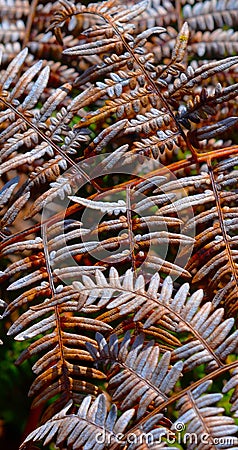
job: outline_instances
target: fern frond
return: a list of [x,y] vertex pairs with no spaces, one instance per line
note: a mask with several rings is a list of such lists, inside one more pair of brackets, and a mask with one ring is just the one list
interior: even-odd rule
[[171,0],[152,0],[148,6],[148,8],[142,13],[140,18],[135,18],[136,25],[139,29],[149,28],[155,26],[155,25],[162,26],[168,25],[171,22],[175,22],[177,18],[176,15],[176,10],[174,4]]
[[[17,309],[24,308],[22,313],[9,329],[8,333],[19,341],[35,339],[18,359],[17,364],[33,356],[38,356],[38,360],[32,369],[37,376],[31,387],[29,395],[34,396],[33,408],[46,404],[54,395],[58,398],[53,407],[54,411],[58,410],[72,397],[77,404],[85,393],[89,393],[95,396],[98,392],[98,388],[88,381],[88,377],[100,379],[105,377],[100,371],[94,369],[90,370],[87,365],[92,359],[89,354],[84,348],[87,338],[75,331],[81,329],[84,334],[87,329],[89,333],[96,327],[99,331],[106,331],[111,330],[110,326],[98,320],[85,317],[79,317],[79,303],[83,309],[85,301],[81,301],[77,292],[71,287],[56,286],[58,279],[49,268],[48,251],[45,256],[45,243],[37,239],[30,241],[18,246],[18,251],[34,249],[39,251],[38,255],[28,256],[21,260],[13,263],[1,274],[3,279],[14,276],[19,272],[31,271],[31,273],[20,278],[12,283],[8,288],[13,290],[25,287],[25,292],[10,303],[3,313],[5,317]],[[14,244],[7,249],[7,253],[15,251]],[[45,298],[40,307],[36,307],[38,300]],[[41,282],[41,286],[30,287],[37,282]],[[52,295],[52,283],[54,283],[54,292]],[[57,345],[60,337],[61,346]],[[78,380],[79,374],[83,379]],[[70,277],[72,277],[72,270],[70,270]],[[67,225],[72,228],[72,223]],[[89,342],[94,342],[89,338]],[[29,309],[25,310],[28,305]]]
[[70,403],[59,413],[28,436],[19,449],[27,448],[27,443],[44,439],[44,446],[54,440],[58,446],[64,445],[71,446],[76,450],[82,448],[82,445],[97,449],[103,449],[109,446],[113,449],[126,443],[128,450],[142,449],[159,450],[163,450],[170,448],[177,450],[177,447],[168,447],[166,442],[159,443],[164,435],[168,434],[169,430],[159,423],[163,423],[163,416],[159,414],[148,420],[141,426],[134,429],[133,435],[133,443],[131,437],[127,443],[126,436],[126,429],[130,429],[129,423],[134,414],[134,409],[129,409],[117,419],[117,407],[113,403],[108,414],[106,404],[106,397],[102,394],[97,397],[94,403],[91,403],[91,397],[89,396],[84,399],[76,414],[67,414],[72,404]]
[[179,79],[174,80],[174,86],[169,87],[168,93],[165,93],[165,96],[175,98],[183,93],[187,93],[186,89],[189,89],[193,87],[202,82],[202,80],[206,79],[218,73],[228,69],[234,65],[238,63],[238,59],[235,55],[234,57],[230,57],[222,60],[222,62],[216,61],[210,62],[199,67],[194,70],[191,66],[188,66],[187,72],[186,74],[182,73]]
[[223,27],[224,25],[228,25],[232,27],[236,26],[238,23],[236,6],[234,2],[229,0],[224,0],[221,2],[217,1],[200,2],[193,6],[187,4],[183,9],[183,13],[185,18],[193,29],[198,29],[198,28],[202,30],[207,29],[212,30],[216,27]]
[[[225,86],[224,90],[219,82],[216,86],[213,94],[209,95],[207,89],[203,88],[201,92],[195,97],[194,101],[190,99],[186,107],[185,104],[183,108],[179,113],[179,120],[186,126],[190,129],[190,124],[187,122],[190,121],[196,123],[200,123],[201,119],[205,119],[209,115],[216,115],[216,106],[224,102],[231,100],[237,96],[237,84],[226,87]],[[199,129],[195,131],[199,133]]]
[[213,312],[211,303],[206,303],[200,307],[203,296],[202,291],[197,291],[187,300],[189,286],[185,283],[172,298],[172,281],[168,276],[163,284],[159,296],[158,289],[160,281],[157,274],[153,276],[147,290],[145,290],[145,281],[142,276],[137,279],[134,286],[132,275],[129,270],[121,280],[115,270],[111,268],[109,283],[101,272],[96,272],[96,283],[87,277],[83,277],[83,283],[74,281],[73,285],[87,300],[87,304],[95,304],[100,307],[105,306],[109,309],[116,308],[121,316],[133,313],[135,322],[145,320],[143,328],[148,330],[153,325],[160,325],[160,321],[171,319],[172,329],[182,332],[190,332],[194,338],[189,337],[181,341],[181,345],[171,353],[175,359],[184,359],[186,371],[201,364],[207,364],[207,368],[210,370],[220,366],[230,352],[234,351],[237,345],[238,335],[237,331],[230,334],[235,319],[229,319],[222,321],[224,310],[220,309]]
[[237,31],[232,30],[234,29],[225,30],[221,28],[218,28],[213,31],[205,31],[204,33],[201,31],[197,31],[193,36],[192,42],[190,42],[189,48],[190,52],[196,54],[200,57],[203,57],[204,55],[213,56],[217,55],[217,54],[222,56],[235,54],[237,51],[238,40],[238,36]]
[[[88,253],[102,262],[104,261],[106,265],[111,263],[116,264],[122,258],[134,260],[136,269],[141,265],[141,260],[142,252],[148,253],[148,257],[144,258],[146,266],[153,268],[150,258],[153,248],[153,257],[158,258],[157,262],[166,273],[172,272],[182,274],[189,277],[189,273],[178,267],[174,261],[167,264],[164,258],[162,249],[158,247],[158,244],[184,246],[194,243],[191,236],[180,233],[176,233],[172,226],[179,223],[179,221],[175,222],[164,216],[164,227],[156,231],[156,223],[163,222],[163,215],[156,221],[150,213],[151,209],[172,200],[174,194],[163,194],[142,196],[139,183],[135,190],[131,188],[130,195],[130,209],[122,197],[116,202],[100,201],[91,200],[73,196],[68,197],[75,202],[87,208],[86,212],[91,209],[96,212],[99,211],[99,215],[106,214],[110,217],[112,215],[121,217],[117,228],[114,228],[115,221],[111,221],[107,223],[107,219],[101,224],[99,230],[96,217],[95,219],[96,225],[91,227],[88,235],[84,233],[83,242],[79,244],[70,245],[66,248],[59,250],[55,256],[55,263],[58,263],[66,257],[66,251],[75,256]],[[98,241],[94,239],[100,229],[103,238]],[[105,239],[102,232],[106,231],[114,234]],[[166,225],[171,223],[171,232],[166,230]],[[143,215],[146,220],[137,219],[137,215]],[[120,245],[120,253],[116,256],[116,248]],[[115,250],[115,256],[106,252]],[[131,236],[129,232],[130,228],[135,235]],[[119,236],[120,229],[126,231]],[[128,200],[128,192],[124,193]],[[150,229],[146,233],[146,225]],[[113,190],[111,193],[113,198]],[[106,193],[109,195],[110,191]],[[163,193],[163,187],[161,189]]]
[[100,438],[104,437],[109,444],[121,443],[117,436],[123,434],[134,414],[134,409],[124,412],[118,420],[117,415],[117,408],[113,404],[108,414],[106,406],[106,398],[102,393],[92,404],[90,395],[84,399],[76,414],[67,414],[72,405],[71,402],[59,413],[28,436],[20,448],[24,449],[29,441],[35,441],[44,439],[44,445],[49,443],[56,437],[56,445],[61,445],[65,443],[68,446],[72,446],[76,450],[81,448],[85,443],[90,441],[91,448],[104,448],[105,444],[100,444]]
[[[180,178],[178,183],[167,184],[163,185],[164,192],[174,192],[182,186],[184,187],[188,194],[188,196],[173,201],[172,205],[167,205],[160,208],[157,212],[163,215],[169,215],[174,211],[184,211],[190,206],[194,207],[195,217],[189,221],[185,228],[186,232],[191,229],[196,225],[198,229],[193,255],[185,268],[193,275],[194,282],[199,282],[201,287],[206,276],[206,282],[214,295],[211,295],[215,306],[226,301],[227,311],[228,315],[234,315],[236,304],[235,298],[237,290],[236,245],[236,238],[233,234],[236,227],[235,223],[236,211],[235,206],[229,210],[230,201],[235,205],[236,203],[236,193],[234,187],[236,183],[236,172],[234,168],[238,157],[234,157],[219,163],[213,167],[210,165],[202,167],[202,173],[191,178]],[[196,212],[202,201],[205,206],[206,212],[202,207],[197,216]]]
[[201,437],[206,435],[208,448],[214,448],[217,439],[222,436],[230,437],[230,443],[225,444],[224,448],[235,449],[237,445],[237,439],[234,435],[237,431],[237,426],[232,418],[220,414],[224,412],[224,408],[216,407],[212,405],[222,399],[222,394],[218,393],[214,393],[206,394],[207,389],[213,383],[208,381],[202,384],[197,388],[193,390],[179,400],[177,406],[180,410],[178,421],[174,423],[173,427],[176,427],[177,422],[188,424],[186,431],[192,436],[194,432],[198,438],[198,442],[194,442],[190,443],[190,448],[193,449],[197,448],[201,449],[204,448],[204,443]]
[[214,124],[204,127],[202,127],[190,133],[190,137],[191,141],[195,147],[199,147],[199,141],[202,141],[211,139],[215,137],[217,137],[227,132],[231,128],[235,125],[236,125],[238,121],[238,117],[229,117]]
[[[98,333],[96,336],[99,352],[88,343],[87,348],[96,362],[104,366],[106,370],[109,381],[109,392],[112,392],[112,400],[119,402],[121,410],[133,407],[139,402],[137,414],[138,418],[143,417],[148,407],[152,401],[155,407],[167,399],[167,395],[173,388],[181,373],[183,365],[181,361],[177,363],[169,369],[170,361],[170,352],[166,352],[159,361],[160,352],[159,347],[154,345],[154,341],[150,341],[146,346],[143,346],[144,335],[137,336],[129,351],[130,339],[130,333],[126,333],[120,345],[116,336],[111,334],[108,344],[102,335]],[[107,368],[110,364],[110,370]]]

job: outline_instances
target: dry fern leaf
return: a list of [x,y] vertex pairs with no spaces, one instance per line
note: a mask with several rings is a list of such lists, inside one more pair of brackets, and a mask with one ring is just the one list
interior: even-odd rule
[[212,30],[216,27],[222,27],[225,25],[232,27],[236,26],[238,24],[237,13],[237,3],[233,0],[217,0],[211,1],[200,2],[193,6],[188,4],[183,7],[183,11],[184,17],[188,22],[192,29],[200,29],[202,30],[207,29]]
[[135,406],[139,403],[137,413],[138,418],[143,417],[148,407],[152,403],[156,407],[168,399],[167,395],[173,388],[181,374],[183,364],[180,360],[174,366],[170,367],[170,352],[166,352],[159,360],[160,350],[158,346],[154,345],[154,341],[150,341],[145,346],[143,345],[144,335],[137,336],[129,351],[131,337],[128,331],[120,344],[120,346],[116,335],[110,335],[109,344],[99,332],[96,336],[98,347],[98,351],[91,344],[87,344],[87,348],[98,365],[102,365],[106,370],[109,381],[108,389],[112,396],[112,400],[118,402],[122,411]]
[[71,446],[76,450],[81,448],[84,444],[89,445],[90,441],[90,448],[104,448],[105,444],[99,444],[98,441],[101,436],[105,435],[106,441],[112,444],[121,442],[117,436],[120,432],[122,436],[130,421],[134,414],[133,409],[127,411],[117,418],[117,408],[113,404],[108,414],[106,404],[106,397],[102,394],[97,397],[95,401],[91,403],[91,396],[87,396],[82,402],[76,414],[66,414],[73,403],[70,403],[59,413],[43,425],[31,433],[19,448],[24,449],[28,442],[40,440],[44,439],[44,445],[46,445],[54,439],[57,446],[64,444]]
[[[24,49],[10,64],[2,74],[1,82],[2,86],[2,102],[4,106],[1,112],[1,121],[4,126],[0,136],[2,142],[1,157],[2,162],[0,170],[2,174],[26,165],[31,173],[29,181],[22,186],[17,194],[16,203],[24,205],[24,198],[30,195],[29,191],[34,190],[36,183],[54,181],[61,172],[67,168],[66,160],[72,165],[78,168],[68,155],[76,152],[80,147],[82,142],[88,141],[84,131],[80,133],[69,129],[69,124],[78,110],[77,101],[77,96],[67,108],[63,107],[57,111],[68,95],[72,86],[68,83],[62,86],[49,96],[40,110],[33,109],[41,97],[49,77],[49,66],[41,69],[42,65],[40,61],[28,69],[18,80],[12,90],[11,86],[21,69],[27,55],[27,49]],[[31,169],[31,165],[38,161],[42,157],[46,159],[45,163],[37,167],[35,174]],[[39,76],[34,83],[33,80],[34,76]],[[52,161],[47,161],[48,156],[52,158]],[[25,96],[22,101],[23,91]],[[30,151],[25,151],[26,146]],[[61,146],[56,145],[60,142]],[[13,205],[13,214],[15,209]],[[61,157],[56,154],[60,153]]]
[[[78,295],[71,291],[70,300],[67,299],[68,290],[66,287],[66,292],[62,291],[60,297],[64,297],[65,306],[61,306],[60,300],[56,297],[54,300],[56,306],[47,306],[30,310],[22,314],[19,318],[10,328],[8,334],[15,336],[15,339],[19,341],[38,338],[18,358],[17,365],[34,355],[41,355],[33,367],[33,371],[37,376],[30,389],[29,395],[34,396],[33,407],[40,405],[45,405],[47,401],[56,395],[60,398],[60,404],[67,402],[67,399],[73,398],[76,403],[80,400],[82,394],[89,393],[93,395],[97,394],[98,388],[88,381],[89,377],[100,379],[105,377],[100,371],[87,367],[88,363],[91,359],[90,354],[84,349],[86,341],[93,342],[91,339],[77,333],[82,329],[84,334],[86,330],[97,329],[103,331],[109,330],[111,327],[96,320],[77,316],[78,308]],[[60,324],[56,314],[61,314]],[[61,328],[60,337],[57,327]],[[12,310],[12,306],[8,311],[8,313]],[[57,409],[57,401],[55,407]]]
[[[149,6],[147,2],[123,5],[110,1],[85,6],[68,2],[39,5],[37,29],[29,32],[29,51],[20,49],[23,31],[29,10],[29,2],[12,2],[12,8],[3,0],[1,11],[3,18],[0,36],[7,50],[3,64],[14,52],[18,54],[1,74],[0,118],[1,168],[5,183],[0,192],[3,232],[2,255],[10,261],[0,278],[12,293],[8,307],[0,301],[5,310],[2,316],[14,321],[8,332],[19,341],[30,340],[29,345],[19,357],[17,365],[33,356],[36,378],[30,389],[34,407],[49,405],[43,417],[45,424],[30,435],[22,446],[42,438],[47,444],[56,436],[56,445],[77,448],[100,448],[95,438],[98,429],[113,439],[111,450],[120,446],[115,434],[127,425],[140,437],[144,434],[144,442],[127,444],[128,450],[154,450],[168,448],[166,442],[146,444],[147,432],[159,440],[165,431],[163,424],[168,422],[152,408],[165,408],[173,402],[173,396],[168,397],[182,371],[192,370],[203,364],[212,377],[234,369],[223,392],[233,389],[231,411],[237,411],[237,364],[226,364],[228,356],[237,351],[238,334],[234,322],[237,306],[237,157],[224,159],[224,155],[237,153],[236,147],[216,139],[221,133],[237,126],[237,56],[228,57],[236,50],[237,31],[220,29],[237,25],[237,7],[233,0],[202,1],[193,6],[189,0],[174,3],[169,0],[153,0]],[[197,379],[195,387],[176,392],[174,398],[181,397],[182,419],[190,424],[188,430],[203,432],[207,426],[213,439],[226,431],[230,437],[236,429],[232,419],[221,416],[222,410],[209,406],[221,397],[213,394],[204,395],[207,385]],[[28,217],[32,217],[51,201],[57,203],[62,199],[74,202],[67,210],[65,221],[53,213],[43,227],[43,240],[35,236],[40,224],[7,238],[5,227],[12,225],[20,210],[29,205]],[[100,395],[99,384],[107,375],[93,366],[93,359],[102,364],[109,377],[109,388],[122,411],[132,406],[137,410],[137,423],[132,417],[134,412],[129,410],[118,419],[115,405],[107,414],[105,397]],[[145,180],[131,174],[128,181],[122,170],[136,162],[142,171],[145,154],[169,166],[170,177],[164,168],[148,164]],[[189,284],[181,284],[181,278],[193,275],[193,282],[205,286],[205,297],[200,289],[189,296]],[[202,60],[212,48],[226,53],[226,59],[213,61]],[[71,400],[74,408],[81,404],[77,414],[67,414],[71,404],[57,416],[51,417]],[[90,172],[90,156],[102,155],[108,155]],[[61,49],[54,41],[52,30],[64,48],[64,65],[60,65]],[[44,30],[55,7],[55,15],[47,34],[43,36]],[[108,171],[113,172],[111,189],[103,175]],[[174,293],[171,278],[162,279],[168,272],[176,277]],[[6,15],[15,17],[19,8],[19,21],[6,21]],[[91,220],[97,211],[102,216],[96,225]],[[192,258],[193,230],[196,225],[196,241]],[[191,54],[195,50],[201,57],[191,63]],[[75,196],[79,182],[88,184]],[[92,337],[98,329],[98,351]],[[20,183],[11,170],[24,175]],[[127,329],[138,335],[132,343]],[[188,25],[179,16],[180,11],[186,16]],[[159,253],[163,246],[169,249],[166,254]],[[183,256],[190,260],[184,269]],[[84,213],[89,211],[90,221],[85,220]],[[40,54],[50,62],[39,61]],[[93,404],[87,394],[97,398]],[[35,54],[34,62],[26,55]],[[108,253],[102,258],[102,250]]]
[[197,31],[193,36],[192,43],[191,41],[188,50],[190,53],[197,54],[200,58],[205,55],[210,57],[212,56],[219,55],[223,56],[227,55],[231,55],[237,53],[238,41],[238,33],[232,29],[226,30],[221,29],[223,28],[218,28],[213,31],[205,31],[204,33],[201,31]]
[[[2,280],[26,272],[31,272],[11,283],[8,289],[13,290],[25,287],[25,292],[12,301],[5,310],[4,317],[23,307],[23,311],[9,329],[8,333],[20,341],[34,339],[33,343],[18,357],[17,365],[33,356],[39,357],[32,369],[38,375],[31,387],[29,395],[34,396],[33,408],[47,404],[50,399],[57,395],[57,401],[50,408],[53,412],[57,411],[71,398],[78,404],[82,396],[88,393],[96,396],[98,388],[87,379],[90,377],[100,379],[105,377],[100,371],[87,367],[92,359],[85,348],[85,342],[95,343],[87,334],[96,329],[103,332],[111,330],[110,325],[89,317],[84,312],[80,318],[79,309],[84,307],[85,299],[81,299],[79,293],[70,286],[63,286],[58,284],[58,278],[53,272],[49,272],[48,249],[45,255],[45,244],[39,237],[34,240],[27,240],[22,243],[13,244],[6,249],[6,254],[17,252],[22,253],[29,250],[38,252],[12,263],[1,275]],[[48,231],[51,238],[52,252],[54,252],[53,238],[57,232],[57,226],[55,225]],[[71,278],[74,272],[67,267],[61,270],[61,276],[65,275]],[[88,273],[88,267],[81,269],[77,267],[76,278],[81,273]],[[65,224],[69,229],[73,227],[72,220]],[[51,284],[52,282],[57,284],[53,294]],[[35,287],[31,286],[37,283]]]
[[[126,411],[118,418],[116,405],[113,403],[108,413],[106,406],[106,397],[101,393],[92,404],[90,396],[86,397],[82,403],[76,414],[67,414],[72,404],[70,403],[59,413],[53,417],[43,425],[29,435],[19,449],[27,448],[28,443],[40,440],[44,440],[44,446],[54,441],[58,447],[64,445],[71,446],[75,450],[81,449],[82,447],[102,450],[109,446],[113,449],[117,448],[127,442],[127,435],[130,430],[130,420],[133,418],[134,410],[130,409]],[[169,430],[161,424],[163,418],[162,414],[156,414],[153,418],[146,421],[139,427],[133,428],[133,435],[134,439],[128,439],[127,450],[136,450],[134,449],[144,450],[149,448],[152,450],[163,450],[170,448],[173,450],[177,450],[177,447],[168,447],[166,442],[158,443],[164,435],[168,434]],[[152,443],[148,447],[148,442]]]
[[207,394],[206,391],[213,382],[208,380],[195,389],[186,394],[178,401],[177,406],[180,411],[178,420],[174,423],[172,428],[176,428],[176,422],[187,424],[186,432],[191,435],[196,434],[198,441],[190,443],[190,449],[200,449],[204,448],[203,439],[206,435],[207,445],[209,449],[215,448],[214,447],[221,437],[227,437],[227,443],[224,448],[236,449],[238,440],[235,434],[237,431],[237,426],[233,418],[223,415],[224,409],[213,405],[221,400],[223,396],[219,393],[213,393]]
[[[5,206],[12,196],[14,190],[18,184],[19,180],[19,177],[15,177],[11,179],[6,183],[3,186],[0,191],[0,206],[1,210],[3,210]],[[1,212],[2,214],[2,211]]]
[[11,61],[22,49],[21,45],[23,41],[25,36],[26,26],[26,19],[30,12],[30,5],[28,0],[14,0],[9,2],[8,0],[2,0],[1,3],[0,16],[1,20],[0,35],[0,47],[4,54],[3,57],[3,63]]
[[163,185],[164,192],[174,192],[182,186],[188,195],[175,200],[170,204],[159,208],[158,213],[165,215],[171,215],[172,211],[184,211],[190,206],[194,211],[194,216],[187,223],[184,230],[185,234],[196,226],[198,230],[192,256],[185,267],[193,276],[193,281],[203,287],[208,286],[212,301],[215,308],[219,303],[226,304],[226,314],[230,316],[235,315],[237,286],[236,248],[237,242],[235,234],[236,226],[236,210],[237,194],[235,189],[237,176],[235,167],[237,160],[237,156],[220,162],[213,166],[202,165],[201,173],[191,177],[180,178],[178,182],[169,182]]
[[144,277],[139,276],[134,285],[133,274],[130,270],[120,279],[115,269],[111,267],[109,281],[100,271],[96,272],[96,283],[84,275],[83,282],[74,282],[73,286],[87,299],[87,304],[93,304],[110,309],[116,308],[121,317],[133,313],[133,321],[144,321],[143,329],[148,329],[152,326],[159,324],[162,319],[171,321],[171,330],[178,332],[188,332],[188,337],[181,339],[181,345],[172,352],[173,358],[178,360],[183,359],[185,364],[185,369],[189,370],[201,364],[206,364],[207,369],[211,370],[221,366],[226,357],[236,349],[238,338],[238,331],[230,333],[234,324],[233,318],[222,321],[224,312],[222,308],[213,312],[211,303],[206,303],[201,307],[203,295],[201,290],[195,293],[187,300],[189,285],[183,284],[173,298],[172,291],[173,287],[171,278],[167,277],[163,283],[160,293],[158,293],[160,281],[158,274],[153,276],[146,290]]
[[186,74],[182,73],[179,78],[174,81],[174,85],[169,88],[168,93],[165,94],[165,96],[174,98],[184,91],[188,88],[189,90],[198,84],[212,76],[218,73],[228,69],[234,65],[238,63],[238,59],[235,55],[234,57],[230,57],[222,60],[223,61],[214,61],[206,63],[199,67],[194,70],[191,66],[188,66]]
[[[59,250],[57,250],[54,261],[56,265],[65,258],[68,252],[75,256],[84,253],[97,258],[99,264],[104,264],[108,265],[120,263],[123,257],[127,261],[132,261],[136,269],[140,267],[143,263],[153,271],[153,266],[151,257],[158,258],[153,260],[154,264],[158,263],[162,271],[168,273],[172,272],[188,277],[191,275],[182,268],[181,268],[173,261],[166,263],[164,255],[165,246],[175,245],[179,252],[179,247],[185,247],[193,244],[193,238],[189,235],[182,234],[173,230],[180,223],[179,219],[171,219],[167,216],[161,215],[155,218],[151,211],[160,205],[173,200],[174,194],[163,194],[163,187],[160,188],[162,192],[157,195],[143,195],[142,187],[139,183],[135,190],[131,188],[130,193],[126,192],[127,202],[130,202],[130,206],[121,198],[116,202],[92,200],[74,196],[68,198],[86,208],[86,217],[82,216],[85,221],[90,210],[94,211],[95,221],[95,225],[84,234],[82,243],[70,245]],[[108,238],[103,237],[105,231],[110,234]],[[109,219],[105,218],[102,223],[102,215],[107,215]],[[109,220],[111,216],[118,217],[118,219]],[[116,251],[120,244],[120,252]],[[100,239],[98,239],[98,232],[100,232]],[[109,190],[106,195],[111,195]],[[97,227],[101,220],[100,228]],[[166,228],[171,226],[171,231]],[[152,189],[148,185],[148,191]],[[141,220],[139,216],[144,216]],[[158,227],[160,222],[162,227]],[[111,193],[113,199],[113,190]],[[110,255],[109,251],[114,253]]]
[[[215,101],[219,92],[214,93],[214,98],[207,101],[201,100],[203,105],[193,104],[191,114],[185,112],[181,105],[181,111],[173,111],[174,107],[179,109],[178,100],[182,100],[185,95],[191,92],[191,88],[196,89],[196,85],[219,72],[229,68],[238,62],[236,57],[226,59],[221,62],[206,63],[201,67],[194,69],[190,65],[187,70],[180,64],[184,56],[188,39],[188,27],[185,23],[177,37],[172,55],[170,64],[160,72],[154,63],[154,58],[146,49],[144,44],[150,35],[146,31],[137,37],[133,37],[133,29],[128,33],[127,26],[120,24],[120,30],[116,33],[117,37],[112,34],[110,39],[117,39],[117,43],[124,40],[124,50],[118,47],[118,57],[122,53],[127,58],[129,57],[132,71],[129,78],[122,71],[107,74],[112,78],[101,81],[96,81],[97,70],[99,76],[106,75],[104,68],[106,64],[94,66],[94,78],[90,78],[93,72],[90,68],[87,75],[89,80],[95,80],[97,85],[91,89],[86,96],[84,106],[90,102],[89,92],[92,96],[91,101],[95,102],[105,97],[103,104],[95,112],[83,114],[82,121],[76,126],[80,128],[105,119],[113,114],[118,118],[127,117],[131,120],[127,129],[127,133],[140,133],[141,141],[134,144],[132,151],[147,154],[156,158],[166,150],[176,150],[180,147],[179,136],[182,141],[188,142],[180,124],[190,129],[190,120],[196,123],[207,114],[215,114],[214,107],[220,100]],[[103,16],[107,24],[105,28],[95,27],[84,33],[92,42],[84,43],[74,49],[64,50],[68,54],[76,52],[77,54],[95,51],[110,53],[110,46],[115,44],[114,40],[109,46],[107,38],[100,41],[100,29],[102,34],[108,32],[109,25],[114,23],[115,18],[113,9],[111,19],[107,14],[105,8],[102,15],[98,8],[93,13]],[[174,83],[166,79],[166,74],[174,76]],[[132,93],[128,88],[133,81],[134,87]],[[75,10],[67,10],[67,14],[76,14]],[[78,86],[83,82],[83,78],[78,80]],[[161,115],[165,115],[165,123],[161,119]],[[217,136],[219,127],[213,132]],[[156,28],[156,33],[164,31]],[[195,138],[195,129],[193,142],[198,142]],[[136,80],[132,72],[137,73]],[[144,133],[146,136],[146,140],[142,138]],[[128,20],[129,15],[122,20]],[[58,21],[54,26],[59,27]],[[99,39],[95,40],[98,32]],[[91,154],[86,150],[85,155]],[[142,85],[138,87],[138,81]],[[196,99],[196,91],[193,95]],[[208,104],[212,102],[213,106]]]

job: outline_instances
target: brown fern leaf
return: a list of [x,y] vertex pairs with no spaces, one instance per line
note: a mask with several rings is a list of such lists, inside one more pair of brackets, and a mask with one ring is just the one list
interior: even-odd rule
[[[204,450],[202,435],[208,434],[207,449],[223,448],[235,450],[238,444],[233,435],[238,430],[231,413],[237,414],[237,286],[237,186],[238,148],[237,143],[238,113],[237,1],[230,0],[158,0],[122,3],[118,0],[82,4],[63,0],[59,2],[4,0],[1,4],[0,46],[3,51],[0,82],[0,208],[0,241],[2,298],[0,302],[9,336],[24,344],[24,349],[17,359],[17,365],[32,358],[35,377],[28,394],[33,398],[32,409],[40,411],[40,425],[26,439],[21,448],[30,448],[32,442],[40,441],[46,445],[52,441],[62,449],[160,450],[177,447],[176,440],[184,438],[177,427],[178,421],[187,424],[187,432],[196,436],[196,442],[180,442],[180,448]],[[217,391],[222,390],[225,395],[205,392],[214,379]],[[213,404],[219,401],[226,402],[226,415],[221,407]],[[96,433],[102,433],[107,442],[97,442]],[[179,418],[173,407],[176,402],[181,410]]]
[[176,295],[172,298],[172,281],[170,277],[165,278],[160,295],[158,295],[159,278],[157,273],[152,278],[146,292],[145,287],[145,280],[141,275],[133,285],[132,274],[128,271],[120,281],[117,273],[111,269],[109,283],[105,278],[103,274],[98,271],[96,275],[96,283],[87,277],[83,277],[83,283],[75,282],[74,287],[83,294],[87,296],[87,302],[101,306],[105,306],[113,312],[117,309],[121,316],[133,313],[135,322],[144,320],[143,329],[149,329],[153,326],[168,323],[171,330],[190,333],[182,339],[179,347],[173,351],[172,356],[176,359],[185,359],[185,370],[190,370],[195,366],[206,363],[209,370],[222,365],[221,361],[226,359],[227,355],[236,348],[238,335],[236,331],[230,335],[235,319],[222,320],[224,309],[218,309],[213,313],[210,301],[200,307],[203,296],[202,290],[195,292],[187,301],[188,285],[182,285]]
[[[90,344],[86,346],[98,364],[102,365],[106,368],[107,376],[110,381],[108,386],[109,392],[113,392],[112,400],[117,401],[122,411],[137,404],[138,399],[140,399],[137,414],[138,418],[143,417],[151,401],[157,406],[167,399],[167,395],[174,386],[181,373],[183,365],[181,360],[169,369],[170,357],[170,352],[166,352],[158,363],[159,353],[159,347],[154,345],[154,341],[150,341],[147,345],[143,347],[144,335],[138,335],[129,351],[130,332],[127,332],[120,346],[115,335],[110,335],[109,346],[103,336],[98,333],[96,336],[98,344],[99,352]],[[108,363],[111,367],[108,371]]]
[[[30,389],[29,395],[34,397],[32,408],[47,404],[52,397],[57,396],[57,401],[50,408],[50,413],[59,409],[71,398],[78,404],[82,396],[89,393],[95,396],[98,392],[98,388],[88,381],[89,378],[103,379],[104,375],[99,371],[88,367],[91,357],[85,349],[86,341],[94,343],[92,339],[80,334],[74,330],[90,330],[95,327],[102,331],[110,330],[110,326],[96,320],[78,316],[80,302],[82,308],[85,302],[80,300],[78,293],[71,287],[56,286],[51,270],[48,250],[45,250],[45,242],[43,239],[43,253],[38,253],[39,257],[27,257],[23,260],[12,264],[3,276],[11,276],[19,271],[34,269],[40,266],[36,271],[14,282],[9,288],[13,290],[32,285],[37,282],[43,280],[40,287],[34,287],[22,294],[9,305],[4,314],[6,316],[23,306],[23,312],[10,328],[8,334],[13,335],[18,342],[34,338],[34,342],[18,357],[17,365],[33,356],[40,356],[32,369],[37,376]],[[42,248],[42,242],[37,241],[30,243],[33,248]],[[46,296],[45,302],[36,307],[38,299]],[[32,306],[24,312],[25,306],[30,301]],[[52,296],[52,302],[47,301],[47,295]],[[25,245],[26,250],[29,251],[29,246]]]
[[228,448],[234,449],[237,444],[237,437],[234,435],[237,431],[237,427],[233,419],[220,414],[224,411],[224,408],[214,407],[213,404],[218,402],[222,398],[222,394],[216,393],[207,394],[205,393],[212,382],[207,381],[202,384],[196,389],[191,391],[179,400],[177,406],[180,410],[180,416],[177,422],[172,425],[176,428],[176,423],[180,421],[183,423],[188,424],[186,430],[190,436],[196,431],[198,434],[199,438],[197,442],[192,442],[190,446],[191,449],[200,448],[204,447],[203,437],[206,433],[207,438],[206,441],[208,449],[209,448],[213,449],[217,438],[222,434],[225,426],[226,436],[230,438],[230,444]]

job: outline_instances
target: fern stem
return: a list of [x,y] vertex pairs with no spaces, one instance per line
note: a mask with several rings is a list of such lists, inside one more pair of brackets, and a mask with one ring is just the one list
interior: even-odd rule
[[178,29],[180,30],[182,27],[183,22],[181,14],[181,5],[180,0],[175,0],[176,14],[177,15]]
[[131,210],[131,205],[130,190],[130,186],[127,186],[126,191],[126,210],[128,227],[129,241],[130,251],[131,255],[132,267],[134,274],[136,271],[136,265],[134,248],[133,231],[132,223]]
[[237,272],[233,258],[231,252],[228,235],[226,230],[224,217],[219,193],[217,189],[216,183],[210,160],[209,159],[207,163],[208,167],[208,170],[211,181],[211,183],[213,190],[216,203],[217,212],[219,219],[220,227],[225,245],[228,260],[231,268],[232,276],[236,283],[236,290],[238,290],[238,279]]
[[228,156],[238,153],[238,146],[234,146],[236,145],[229,147],[227,147],[209,152],[204,153],[202,154],[198,154],[197,157],[198,162],[207,162],[209,158],[210,160]]
[[35,15],[36,10],[38,3],[39,0],[33,0],[30,8],[30,12],[27,20],[26,27],[24,35],[24,38],[22,46],[23,48],[26,47],[29,41],[31,30]]
[[[63,339],[61,325],[60,311],[61,307],[59,305],[55,305],[54,308],[56,320],[56,329],[58,337],[58,341],[60,358],[62,364],[61,369],[61,375],[63,379],[65,388],[70,393],[70,383],[68,375],[68,371],[65,362],[63,343]],[[51,267],[49,253],[48,249],[47,234],[47,225],[43,223],[42,228],[42,238],[44,250],[45,259],[46,267],[48,275],[52,298],[54,298],[56,294],[54,283],[53,275]]]

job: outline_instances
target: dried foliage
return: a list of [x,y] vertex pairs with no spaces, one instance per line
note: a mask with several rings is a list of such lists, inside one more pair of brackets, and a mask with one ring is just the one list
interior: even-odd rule
[[[40,410],[40,421],[21,445],[21,449],[31,448],[32,442],[55,443],[61,449],[99,449],[157,450],[181,448],[181,422],[189,435],[196,435],[198,439],[182,443],[185,449],[237,449],[238,381],[237,349],[238,345],[238,211],[237,207],[238,127],[238,6],[236,0],[177,1],[159,0],[123,3],[118,0],[84,4],[68,2],[6,1],[0,3],[1,24],[0,33],[2,60],[0,83],[0,170],[1,176],[0,203],[1,211],[0,250],[2,261],[0,280],[3,288],[2,317],[7,320],[8,334],[18,341],[30,341],[15,364],[32,359],[35,379],[29,390],[32,400],[32,411]],[[222,403],[223,395],[230,400],[229,410],[224,410]],[[212,388],[213,381],[220,385],[222,393]]]

